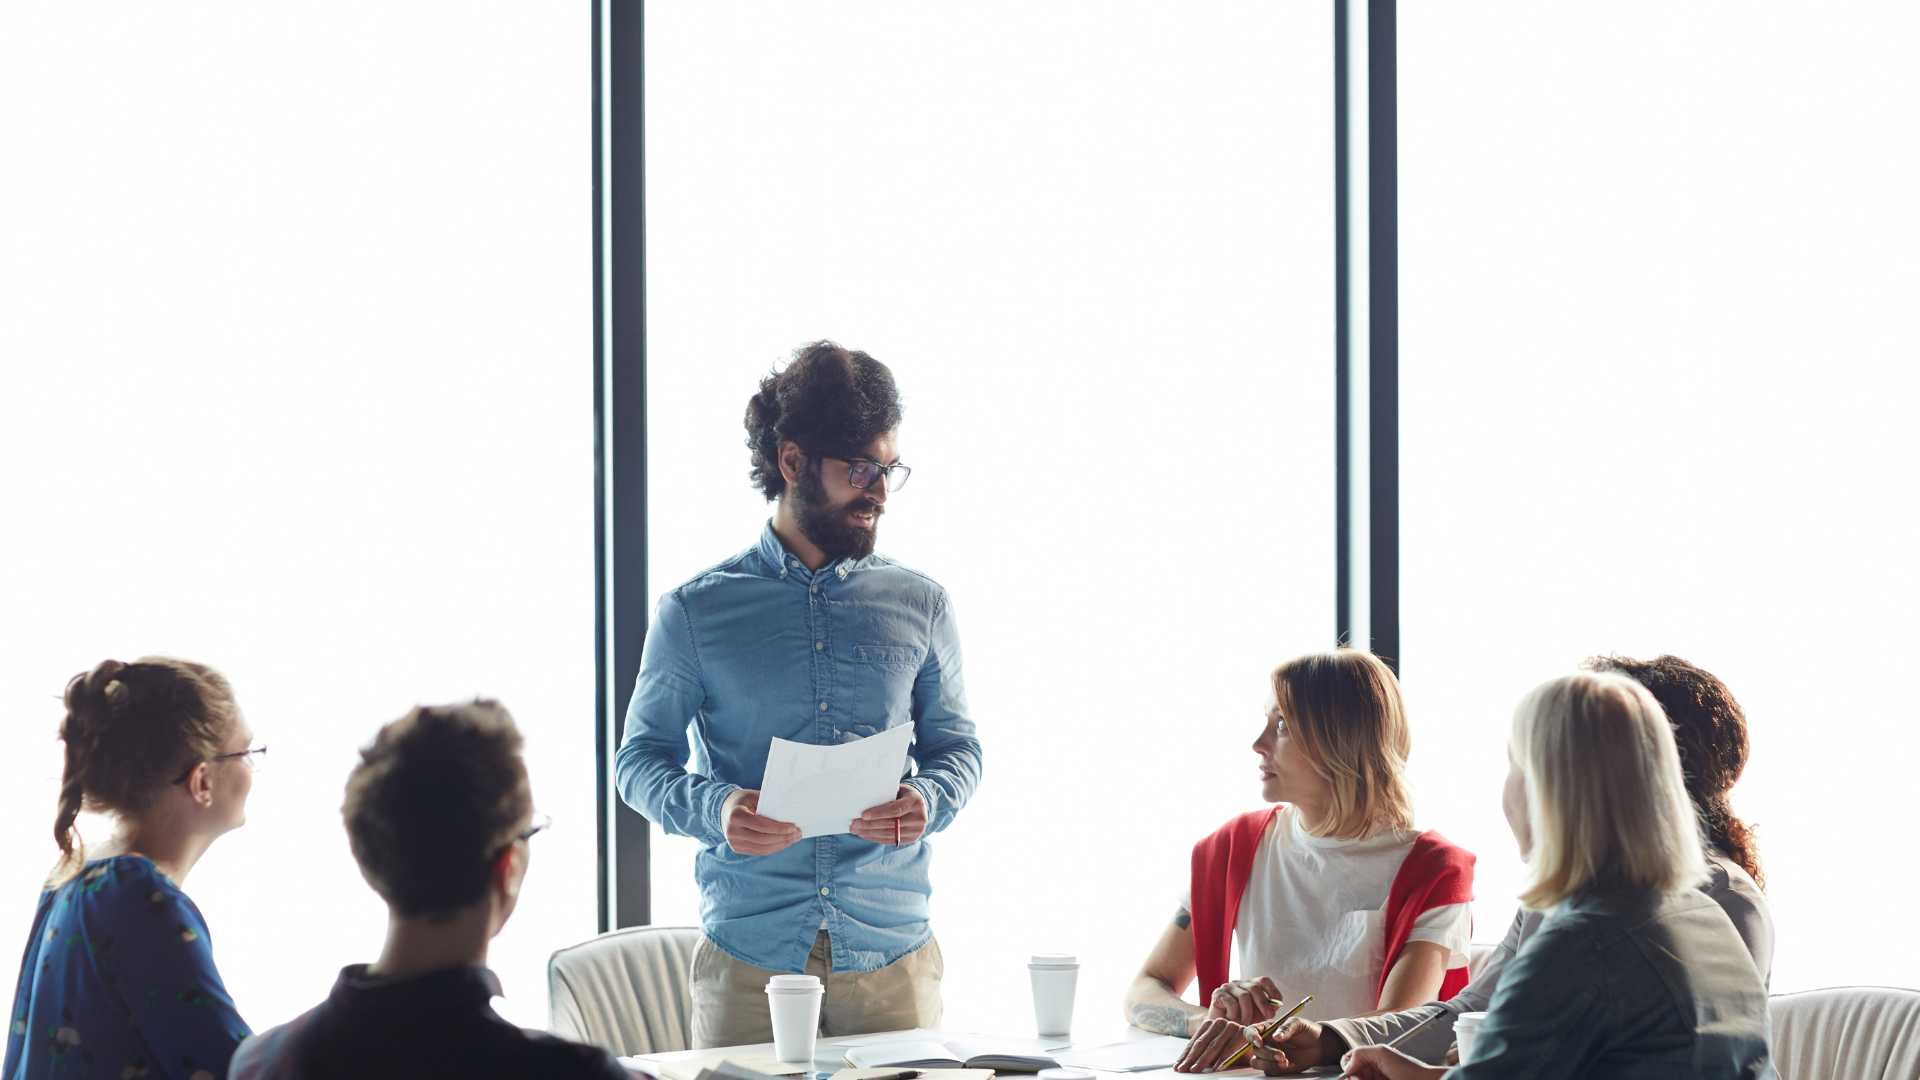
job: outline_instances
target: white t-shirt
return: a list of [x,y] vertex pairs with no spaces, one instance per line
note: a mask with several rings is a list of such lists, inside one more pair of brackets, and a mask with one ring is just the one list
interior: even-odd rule
[[[1359,841],[1316,837],[1305,832],[1292,805],[1283,805],[1264,833],[1235,922],[1235,978],[1271,977],[1290,1007],[1309,992],[1316,996],[1306,1014],[1318,1017],[1350,1017],[1378,1010],[1376,989],[1385,960],[1385,911],[1391,885],[1419,833],[1410,831],[1382,833]],[[1471,938],[1471,906],[1457,903],[1432,909],[1419,915],[1408,940],[1437,942],[1448,950],[1447,968],[1467,965]],[[1190,891],[1182,899],[1182,910],[1191,910]]]

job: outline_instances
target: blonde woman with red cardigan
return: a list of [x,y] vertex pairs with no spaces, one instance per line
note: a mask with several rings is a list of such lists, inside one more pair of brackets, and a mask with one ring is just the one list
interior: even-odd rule
[[[1320,1016],[1402,1009],[1454,991],[1466,983],[1474,856],[1435,833],[1416,831],[1404,775],[1410,740],[1397,680],[1384,662],[1364,651],[1345,649],[1290,660],[1272,672],[1272,699],[1260,736],[1253,744],[1266,808],[1236,817],[1194,846],[1188,892],[1127,993],[1126,1018],[1136,1027],[1192,1039],[1176,1069],[1208,1072],[1243,1044],[1242,1025],[1271,1017],[1311,993]],[[1197,978],[1202,1006],[1181,997]],[[1239,978],[1229,978],[1236,953]]]

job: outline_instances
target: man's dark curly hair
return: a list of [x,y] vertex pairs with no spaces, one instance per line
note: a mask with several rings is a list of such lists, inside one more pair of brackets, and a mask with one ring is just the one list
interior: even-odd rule
[[1728,794],[1743,772],[1750,751],[1745,713],[1724,683],[1712,674],[1679,657],[1664,655],[1648,661],[1616,656],[1593,657],[1585,663],[1590,670],[1622,674],[1645,686],[1662,706],[1673,729],[1688,793],[1699,811],[1708,842],[1741,867],[1763,888],[1765,882],[1752,829],[1732,813]]
[[418,707],[384,727],[363,750],[348,780],[342,810],[352,851],[368,883],[402,916],[444,918],[484,897],[493,860],[529,820],[532,810],[530,787],[522,756],[522,739],[507,709],[488,699],[463,704]]
[[859,455],[872,440],[897,428],[904,410],[890,369],[866,353],[844,348],[827,339],[796,348],[790,363],[765,377],[746,408],[745,424],[751,457],[750,478],[770,502],[780,496],[787,486],[779,468],[778,452],[782,440],[792,440],[812,457],[827,456],[842,458]]

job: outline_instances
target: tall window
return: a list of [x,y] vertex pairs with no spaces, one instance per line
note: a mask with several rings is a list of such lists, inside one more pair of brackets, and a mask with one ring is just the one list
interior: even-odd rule
[[1920,160],[1906,135],[1920,80],[1905,52],[1920,22],[1908,8],[1877,4],[1868,20],[1799,5],[1792,11],[1638,3],[1584,9],[1504,3],[1400,7],[1404,644],[1419,790],[1434,823],[1479,852],[1480,932],[1497,934],[1513,908],[1521,870],[1499,810],[1503,741],[1522,692],[1592,653],[1679,654],[1722,676],[1746,708],[1754,751],[1733,803],[1756,826],[1779,935],[1773,989],[1912,980],[1920,948],[1872,916],[1906,892],[1897,823],[1907,815],[1907,766],[1920,752],[1907,688],[1920,533],[1911,510],[1912,402],[1920,390],[1904,308],[1920,265]]
[[[1083,957],[1081,1015],[1110,1023],[1125,982],[1176,908],[1192,842],[1259,798],[1253,755],[1270,668],[1289,655],[1328,645],[1333,635],[1332,30],[1329,5],[997,2],[927,8],[811,3],[734,7],[678,1],[646,6],[650,580],[657,593],[752,543],[770,510],[748,483],[742,414],[758,379],[800,342],[828,336],[890,364],[906,398],[900,453],[915,469],[912,486],[891,500],[880,550],[938,579],[954,596],[986,776],[974,803],[933,843],[934,927],[944,946],[952,1022],[1017,1029],[1030,1023],[1023,961],[1031,950],[1075,950]],[[698,923],[691,840],[657,839],[652,870],[656,922]]]
[[[0,946],[17,958],[47,868],[60,769],[58,696],[67,677],[104,658],[166,653],[207,661],[225,671],[268,754],[242,829],[217,843],[185,884],[211,925],[216,958],[244,1017],[257,1027],[286,1020],[323,998],[340,966],[377,955],[385,912],[351,861],[338,811],[357,747],[414,704],[489,695],[504,701],[524,730],[536,802],[557,824],[537,838],[520,910],[492,950],[512,1020],[544,1025],[546,955],[595,929],[591,328],[585,313],[590,287],[589,22],[579,10],[496,3],[269,5],[236,2],[183,7],[119,5],[110,18],[13,6],[0,20],[0,99],[8,166],[0,172],[0,365],[0,500],[6,525],[0,569],[0,706],[9,747],[0,757]],[[84,820],[88,839],[105,839],[104,822]]]

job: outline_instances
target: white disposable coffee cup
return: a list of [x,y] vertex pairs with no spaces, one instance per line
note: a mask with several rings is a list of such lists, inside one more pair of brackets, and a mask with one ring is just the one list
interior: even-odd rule
[[771,976],[766,987],[776,1058],[783,1063],[804,1063],[811,1065],[814,1059],[824,987],[817,976],[802,974],[788,974]]
[[1077,958],[1070,954],[1046,953],[1031,956],[1029,966],[1037,1033],[1042,1036],[1066,1035],[1071,1031],[1078,967]]
[[1477,1030],[1488,1014],[1483,1011],[1477,1012],[1463,1012],[1455,1020],[1454,1033],[1459,1052],[1459,1063],[1464,1065],[1472,1060],[1474,1038],[1477,1034]]

